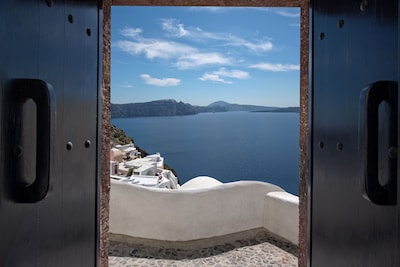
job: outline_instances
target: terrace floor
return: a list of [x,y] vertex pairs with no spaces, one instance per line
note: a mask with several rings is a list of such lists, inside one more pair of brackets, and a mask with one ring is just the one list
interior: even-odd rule
[[220,237],[186,242],[174,242],[147,240],[115,235],[111,235],[110,239],[109,262],[109,267],[130,266],[216,266],[222,267],[235,266],[247,267],[245,266],[262,266],[273,267],[277,266],[282,267],[297,266],[297,256],[298,250],[296,246],[282,240],[272,235],[263,229],[252,230]]

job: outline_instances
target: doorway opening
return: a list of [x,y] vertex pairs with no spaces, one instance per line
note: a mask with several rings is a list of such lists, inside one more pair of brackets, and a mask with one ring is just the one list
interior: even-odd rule
[[134,139],[135,144],[153,154],[158,152],[177,173],[181,185],[193,178],[200,176],[210,176],[224,183],[242,180],[254,180],[272,183],[293,194],[298,195],[299,130],[300,8],[204,7],[113,7],[111,79],[111,121]]
[[[300,119],[299,117],[300,125],[300,146],[299,150],[300,156],[300,168],[299,177],[300,183],[299,187],[300,207],[300,241],[299,246],[300,250],[299,257],[299,262],[302,267],[301,262],[306,262],[305,251],[306,253],[306,245],[305,241],[307,225],[306,214],[307,216],[307,179],[308,171],[307,173],[308,157],[307,153],[308,139],[308,59],[308,5],[306,1],[302,2],[285,1],[277,5],[276,3],[272,3],[273,6],[294,6],[301,7],[301,41],[300,62],[301,60],[300,69]],[[130,4],[129,1],[114,1],[113,4],[120,5]],[[269,4],[264,2],[260,4],[254,3],[257,6],[264,6]],[[151,76],[142,76],[143,79],[147,78],[149,80],[156,77]],[[241,3],[240,2],[234,4],[248,6],[248,3]],[[183,3],[174,3],[174,5],[180,5]],[[165,5],[162,2],[157,4]],[[135,2],[134,5],[141,4]],[[151,3],[155,5],[158,3]],[[226,6],[223,3],[222,6]]]

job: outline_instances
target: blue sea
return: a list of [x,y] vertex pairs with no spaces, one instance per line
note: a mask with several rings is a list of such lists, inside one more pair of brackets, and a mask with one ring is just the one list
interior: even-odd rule
[[220,113],[202,113],[194,115],[161,117],[141,117],[112,119],[112,123],[123,130],[134,139],[135,144],[139,146],[150,154],[160,152],[166,163],[176,171],[181,184],[197,176],[205,175],[213,177],[223,182],[228,182],[242,180],[252,180],[263,181],[275,184],[293,194],[298,195],[299,167],[299,113],[249,112],[222,112]]

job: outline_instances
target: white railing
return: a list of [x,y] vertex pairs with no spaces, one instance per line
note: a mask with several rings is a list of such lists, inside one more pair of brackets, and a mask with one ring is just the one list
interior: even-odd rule
[[263,227],[275,234],[295,244],[298,244],[298,198],[284,191],[279,187],[268,183],[253,181],[242,181],[222,184],[202,189],[184,189],[172,190],[153,188],[147,188],[135,185],[130,185],[111,179],[110,219],[110,233],[131,236],[141,238],[169,241],[187,241],[220,236]]

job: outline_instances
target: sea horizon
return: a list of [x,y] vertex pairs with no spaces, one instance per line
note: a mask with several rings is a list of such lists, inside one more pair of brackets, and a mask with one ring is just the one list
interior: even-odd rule
[[243,180],[253,180],[273,183],[298,196],[299,137],[299,113],[276,113],[272,112],[264,113],[239,111],[234,112],[199,113],[194,115],[149,117],[119,118],[113,118],[112,123],[125,131],[127,135],[132,137],[137,145],[151,154],[159,152],[169,166],[175,170],[181,183],[185,182],[198,176],[210,176],[222,182],[229,182]]

